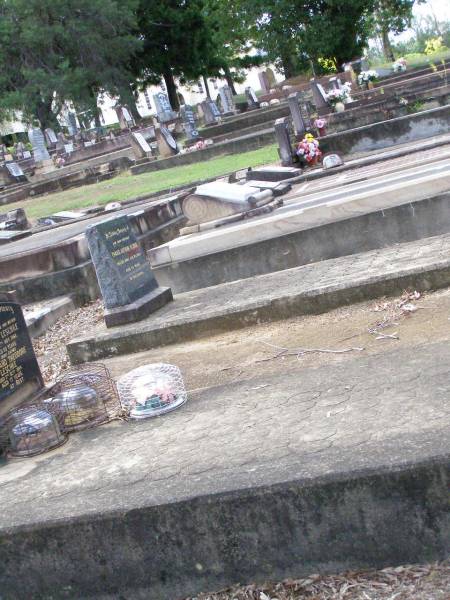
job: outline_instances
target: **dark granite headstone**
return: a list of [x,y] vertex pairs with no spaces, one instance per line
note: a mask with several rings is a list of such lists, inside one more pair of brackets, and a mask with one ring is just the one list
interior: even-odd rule
[[180,112],[184,124],[184,128],[189,141],[195,140],[199,137],[199,133],[196,124],[194,112],[190,105],[185,105],[181,107]]
[[295,135],[302,139],[307,129],[307,125],[304,121],[302,113],[300,107],[300,102],[301,96],[300,92],[296,92],[288,95],[288,103],[291,114],[294,130]]
[[172,294],[170,288],[160,288],[156,280],[144,254],[132,230],[127,216],[121,216],[88,227],[86,231],[87,240],[105,305],[105,322],[107,327],[140,320],[172,300]]
[[42,376],[36,358],[22,311],[20,305],[12,302],[0,302],[0,416],[4,415],[7,411],[24,401],[31,398],[44,388]]
[[290,139],[288,123],[288,118],[284,117],[276,120],[275,123],[275,131],[276,137],[278,144],[279,150],[279,155],[281,159],[283,166],[289,166],[293,165],[293,153]]

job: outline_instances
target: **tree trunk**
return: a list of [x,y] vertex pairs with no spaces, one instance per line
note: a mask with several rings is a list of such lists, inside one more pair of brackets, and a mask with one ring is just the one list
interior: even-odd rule
[[206,76],[202,76],[203,80],[206,94],[208,99],[211,100],[211,97],[208,83],[207,78]]
[[122,106],[127,106],[130,111],[132,116],[136,123],[140,122],[142,118],[140,114],[136,105],[135,97],[130,86],[130,89],[125,88],[121,89],[119,94],[120,102]]
[[36,104],[35,111],[35,115],[40,123],[41,129],[44,129],[50,127],[54,128],[59,126],[56,117],[51,109],[52,103],[52,99],[48,99],[43,101],[40,97]]
[[389,30],[384,24],[381,28],[381,39],[383,50],[384,55],[386,60],[390,62],[394,62],[395,58],[389,37]]
[[281,56],[281,60],[283,69],[283,72],[285,79],[289,79],[295,76],[296,74],[296,70],[293,61],[292,56],[289,54],[285,54]]
[[230,88],[233,95],[237,95],[236,88],[235,90],[234,82],[232,78],[232,74],[228,65],[226,64],[224,68],[225,80],[226,78],[227,83]]
[[169,69],[163,73],[163,77],[165,82],[168,95],[171,106],[174,111],[179,111],[180,107],[177,91],[177,89],[173,75],[171,69]]

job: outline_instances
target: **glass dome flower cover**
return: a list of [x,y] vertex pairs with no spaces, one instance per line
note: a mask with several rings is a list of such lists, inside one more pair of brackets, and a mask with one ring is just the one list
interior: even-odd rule
[[174,365],[162,363],[143,365],[131,371],[118,379],[117,384],[120,400],[123,406],[129,413],[130,418],[139,419],[157,416],[173,410],[186,402],[187,396],[181,371]]

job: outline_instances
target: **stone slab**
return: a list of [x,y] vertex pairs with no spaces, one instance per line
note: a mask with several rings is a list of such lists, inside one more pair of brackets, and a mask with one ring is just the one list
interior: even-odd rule
[[154,269],[164,265],[163,260],[170,256],[170,263],[178,263],[221,252],[255,244],[264,241],[311,229],[325,224],[348,219],[431,197],[450,189],[450,159],[428,165],[403,169],[387,178],[382,172],[368,180],[355,183],[352,187],[341,187],[324,192],[312,193],[309,197],[300,187],[294,188],[293,195],[285,200],[285,206],[268,215],[193,236],[173,240],[163,246],[164,250],[160,247],[151,250],[149,254],[150,263]]
[[0,230],[0,245],[6,244],[17,241],[30,236],[33,232],[30,230],[21,231],[13,230]]
[[279,182],[269,181],[265,181],[251,180],[251,186],[255,188],[259,188],[261,190],[271,190],[275,197],[286,194],[288,192],[292,189],[292,183],[284,183],[283,181]]
[[33,338],[40,336],[60,318],[76,308],[73,299],[69,296],[62,296],[43,302],[33,303],[22,307],[29,334]]
[[120,598],[172,600],[234,583],[302,576],[306,574],[443,559],[450,551],[450,514],[448,502],[450,443],[450,345],[446,342],[346,361],[345,369],[340,365],[309,369],[190,393],[186,406],[164,417],[136,423],[118,422],[71,436],[68,443],[53,452],[25,460],[13,460],[0,468],[2,507],[0,515],[0,576],[3,600],[34,597],[71,598]]
[[160,309],[173,299],[172,293],[170,288],[157,287],[157,288],[145,294],[131,303],[121,306],[104,310],[104,318],[106,327],[114,327],[142,320],[147,317],[152,313]]
[[267,167],[249,169],[246,174],[246,179],[250,181],[255,179],[261,181],[281,181],[301,175],[302,171],[301,169],[293,167],[283,167],[271,166]]
[[101,324],[87,335],[70,342],[67,347],[70,358],[73,363],[92,361],[203,337],[224,331],[242,328],[251,324],[279,320],[302,314],[317,314],[347,304],[391,294],[401,293],[407,287],[422,290],[442,288],[450,285],[450,234],[446,234],[377,250],[361,253],[249,278],[176,295],[173,303],[163,308],[150,318],[133,326],[119,328],[109,333]]

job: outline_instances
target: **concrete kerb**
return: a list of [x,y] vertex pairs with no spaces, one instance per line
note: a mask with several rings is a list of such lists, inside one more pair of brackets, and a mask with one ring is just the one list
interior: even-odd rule
[[340,364],[269,376],[257,380],[243,381],[191,393],[187,405],[163,418],[134,423],[117,423],[77,434],[59,451],[1,468],[4,512],[0,515],[0,576],[3,600],[32,597],[118,599],[172,600],[227,585],[357,568],[374,567],[443,559],[450,553],[450,513],[447,490],[450,482],[449,389],[450,346],[445,342],[352,359]]
[[0,533],[2,600],[9,600],[46,594],[54,600],[73,598],[96,598],[106,600],[132,595],[133,599],[171,600],[238,582],[306,576],[313,572],[337,572],[354,568],[380,568],[390,565],[445,559],[450,551],[450,521],[448,507],[448,487],[450,483],[450,454],[431,460],[397,469],[390,464],[383,469],[321,478],[313,482],[293,481],[283,484],[197,498],[184,502],[146,507],[88,518],[67,520],[63,523],[19,528]]
[[[91,337],[80,338],[68,343],[67,349],[71,363],[76,364],[147,350],[156,347],[188,341],[261,323],[282,320],[301,315],[318,314],[343,306],[378,297],[395,295],[409,288],[421,291],[444,288],[450,285],[450,259],[437,261],[427,266],[400,268],[397,272],[375,275],[360,275],[337,284],[325,281],[322,285],[301,291],[279,292],[281,278],[288,278],[292,281],[301,280],[305,269],[313,269],[314,264],[271,274],[209,288],[214,296],[223,297],[223,305],[207,305],[209,290],[198,290],[177,296],[172,306],[160,315],[159,322],[152,319],[140,322],[132,327],[118,328],[107,333],[97,332]],[[344,272],[358,255],[321,262],[319,266],[324,269],[336,267]],[[247,291],[249,299],[233,304],[231,298],[245,293],[247,284],[254,286]],[[189,307],[202,300],[206,302],[196,314],[189,313]],[[274,291],[269,296],[264,291],[258,299],[260,283],[266,288],[270,286]],[[368,256],[376,254],[369,251]]]

